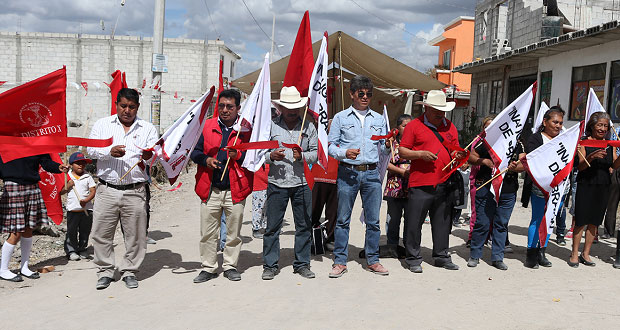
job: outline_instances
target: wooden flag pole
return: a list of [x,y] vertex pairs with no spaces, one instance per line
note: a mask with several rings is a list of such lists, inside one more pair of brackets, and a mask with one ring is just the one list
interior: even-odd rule
[[591,165],[588,161],[586,157],[581,151],[578,147],[577,150],[577,151],[584,159],[584,160],[588,167],[591,167]]
[[300,133],[298,138],[297,145],[301,146],[302,135],[305,122],[308,110],[308,106],[306,105],[304,112],[304,117],[303,115],[301,126]]
[[[452,163],[456,161],[456,158],[454,158],[441,170],[444,171],[452,164]],[[464,150],[468,150],[471,146],[478,136],[472,140],[464,149]]]
[[123,175],[119,180],[120,183],[135,167],[142,161],[141,157],[128,171],[123,174]]
[[505,169],[496,175],[494,176],[489,180],[480,186],[475,189],[479,189],[483,187],[494,180],[495,179],[503,174],[508,171],[508,168]]
[[[230,160],[230,156],[229,158],[228,156],[227,161],[221,175],[220,181],[222,181],[225,175],[225,173],[228,167]],[[234,143],[233,141],[233,146],[236,145],[236,141],[237,142],[241,129],[241,125],[235,137]]]
[[[81,198],[74,184],[72,187],[72,190],[73,192],[76,196],[79,203],[81,200]],[[66,173],[65,178],[65,186],[67,182],[67,175],[69,175],[70,174]],[[84,214],[88,216],[88,213],[86,209],[83,209]],[[71,179],[74,180],[74,178]]]

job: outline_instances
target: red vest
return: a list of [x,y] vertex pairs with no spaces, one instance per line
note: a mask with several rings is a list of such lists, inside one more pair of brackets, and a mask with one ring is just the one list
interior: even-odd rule
[[[231,159],[228,166],[232,199],[234,203],[242,202],[252,192],[253,180],[253,173],[247,169],[243,168],[235,161]],[[221,145],[222,135],[218,122],[218,118],[207,119],[203,130],[204,144],[204,153],[210,157],[216,157],[218,151]],[[206,202],[210,195],[213,172],[213,170],[198,163],[197,172],[195,178],[196,183],[195,187],[195,191],[202,201]],[[237,144],[248,142],[252,132],[240,132]],[[238,132],[233,131],[228,138],[227,145],[232,146]]]

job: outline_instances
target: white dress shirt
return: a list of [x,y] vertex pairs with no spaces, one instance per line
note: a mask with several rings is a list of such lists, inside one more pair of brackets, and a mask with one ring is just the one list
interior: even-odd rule
[[[124,128],[117,115],[113,115],[98,120],[94,125],[90,135],[90,139],[104,139],[113,138],[113,144],[107,147],[101,148],[88,147],[87,152],[93,159],[97,159],[97,176],[108,183],[118,185],[123,185],[147,181],[147,175],[137,165],[120,183],[119,179],[140,159],[142,152],[141,148],[145,149],[153,147],[158,140],[158,134],[156,129],[152,124],[137,117],[126,134]],[[111,148],[118,145],[125,145],[125,156],[116,158],[110,155]]]
[[93,210],[93,200],[89,201],[83,208],[81,205],[79,200],[85,199],[90,193],[90,188],[96,186],[96,185],[92,177],[86,172],[78,178],[71,170],[68,174],[71,179],[74,183],[79,199],[75,192],[71,188],[67,193],[66,207],[67,211],[88,210]]

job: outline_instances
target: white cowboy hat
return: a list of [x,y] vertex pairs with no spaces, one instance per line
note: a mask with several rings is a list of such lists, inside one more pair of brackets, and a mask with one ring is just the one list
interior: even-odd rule
[[284,107],[288,109],[296,109],[306,106],[308,98],[306,97],[301,97],[299,92],[296,87],[292,86],[290,87],[283,87],[280,93],[280,100],[272,100],[273,103]]
[[440,90],[432,90],[427,93],[425,101],[417,101],[416,104],[420,104],[434,108],[441,111],[448,112],[454,109],[456,102],[446,102],[446,96],[444,92]]

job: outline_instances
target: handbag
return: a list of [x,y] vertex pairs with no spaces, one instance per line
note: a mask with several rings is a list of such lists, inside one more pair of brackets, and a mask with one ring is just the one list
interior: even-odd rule
[[[461,173],[458,171],[454,171],[446,181],[445,183],[447,192],[447,202],[453,206],[460,205],[464,204],[464,198],[465,194],[463,180]],[[435,128],[425,125],[431,130],[439,141],[449,154],[451,154],[447,147],[443,144],[444,140],[442,136],[438,132]]]

